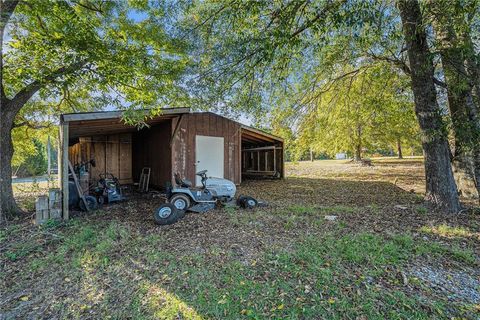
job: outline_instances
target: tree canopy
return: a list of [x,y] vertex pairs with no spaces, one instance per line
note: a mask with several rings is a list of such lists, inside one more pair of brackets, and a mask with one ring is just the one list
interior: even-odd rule
[[171,28],[175,7],[167,1],[135,1],[69,0],[49,2],[38,0],[21,1],[3,0],[1,6],[2,55],[1,76],[1,115],[0,166],[2,206],[5,212],[16,211],[10,184],[11,174],[10,164],[13,154],[11,134],[17,142],[26,135],[22,127],[33,129],[49,126],[59,113],[99,110],[107,107],[126,110],[126,120],[137,123],[143,120],[134,110],[152,108],[155,113],[162,107],[180,105],[188,96],[182,77],[191,60],[186,51],[186,42],[175,35]]

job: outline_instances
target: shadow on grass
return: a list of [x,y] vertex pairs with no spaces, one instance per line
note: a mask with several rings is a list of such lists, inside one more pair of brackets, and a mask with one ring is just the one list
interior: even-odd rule
[[[153,225],[152,212],[158,200],[135,199],[129,202],[105,207],[103,212],[75,219],[59,230],[64,240],[24,264],[25,273],[10,271],[8,295],[15,297],[16,292],[27,290],[28,294],[39,299],[34,308],[30,305],[22,307],[19,318],[33,318],[44,309],[42,316],[66,318],[105,318],[162,319],[315,318],[432,318],[445,316],[444,301],[436,299],[425,300],[409,293],[399,283],[399,268],[412,259],[423,257],[434,259],[445,256],[465,264],[475,263],[476,256],[471,251],[418,241],[407,234],[374,234],[372,230],[359,232],[352,229],[337,234],[334,229],[311,234],[313,228],[306,228],[294,233],[287,229],[272,212],[239,211],[225,212],[218,211],[186,218],[174,226],[160,227]],[[319,207],[322,214],[345,213],[344,217],[366,212],[365,206],[392,207],[397,204],[422,202],[417,196],[386,182],[299,178],[289,178],[282,181],[250,181],[239,187],[239,193],[249,194],[268,201],[273,212],[286,208],[298,216],[313,215]],[[17,308],[25,302],[17,299],[0,306],[2,311]],[[228,217],[242,218],[246,221],[232,227]],[[259,251],[250,260],[241,255],[248,250]],[[297,225],[293,220],[291,230],[295,231]],[[272,232],[278,232],[277,239],[272,237]]]
[[373,162],[372,162],[374,166],[423,166],[423,162],[422,160],[410,159],[389,159],[385,161],[379,160],[373,160]]
[[376,205],[382,206],[409,203],[418,203],[422,201],[420,197],[414,193],[408,192],[390,182],[376,181],[359,181],[339,179],[320,179],[297,177],[290,177],[286,179],[278,181],[247,181],[242,184],[239,189],[238,194],[248,194],[260,199],[264,199],[274,206],[278,203],[283,204],[287,202],[294,204],[299,203],[304,203],[322,205],[333,205],[337,204],[361,206]]
[[[445,310],[442,301],[426,302],[400,291],[380,286],[381,281],[396,281],[397,275],[392,271],[415,256],[433,252],[429,245],[417,243],[409,236],[396,235],[389,239],[367,233],[338,236],[329,233],[322,238],[307,236],[297,243],[294,251],[266,251],[259,259],[247,264],[239,262],[227,248],[208,247],[201,253],[174,251],[165,247],[168,236],[158,234],[140,238],[121,225],[112,222],[85,243],[85,231],[79,229],[80,244],[68,244],[76,251],[71,252],[73,259],[65,261],[77,289],[68,293],[69,298],[56,308],[65,312],[60,316],[129,318],[142,319],[179,319],[298,318],[327,318],[364,317],[371,318],[386,316],[415,319],[438,315],[434,310]],[[77,253],[81,263],[75,264]],[[444,254],[449,251],[439,251],[434,254]]]

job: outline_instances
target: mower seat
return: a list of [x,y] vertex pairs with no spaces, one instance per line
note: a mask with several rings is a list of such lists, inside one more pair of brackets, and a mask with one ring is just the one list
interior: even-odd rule
[[194,184],[190,181],[186,179],[181,179],[179,174],[177,173],[174,174],[176,184],[181,187],[188,188],[192,187],[193,185]]

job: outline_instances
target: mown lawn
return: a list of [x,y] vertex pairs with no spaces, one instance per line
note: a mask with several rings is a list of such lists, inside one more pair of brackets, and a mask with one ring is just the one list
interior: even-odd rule
[[[12,223],[0,232],[1,273],[0,290],[0,311],[5,318],[40,318],[187,319],[377,319],[478,318],[480,314],[480,216],[476,208],[454,217],[434,213],[421,199],[422,168],[420,159],[397,160],[376,160],[373,167],[361,167],[340,161],[289,164],[285,181],[248,181],[241,186],[238,194],[249,194],[268,202],[270,206],[250,211],[224,207],[206,214],[190,214],[175,225],[160,227],[153,224],[152,211],[162,200],[138,198],[126,203],[109,206],[93,214],[79,216],[63,224],[51,222],[39,228],[26,221]],[[325,220],[325,216],[335,216],[334,221]]]

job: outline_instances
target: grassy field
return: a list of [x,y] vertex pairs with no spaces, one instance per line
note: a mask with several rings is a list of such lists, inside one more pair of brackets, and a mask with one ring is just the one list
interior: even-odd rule
[[112,205],[89,215],[80,215],[63,224],[52,222],[38,228],[27,221],[16,221],[0,231],[1,276],[0,287],[0,313],[5,318],[228,319],[403,319],[459,318],[476,319],[480,316],[480,217],[478,209],[472,208],[460,215],[446,216],[435,212],[422,200],[423,176],[421,158],[403,159],[376,159],[371,167],[364,167],[343,161],[317,161],[287,164],[288,178],[282,181],[247,181],[239,189],[238,194],[248,194],[268,202],[269,206],[250,211],[226,207],[204,214],[188,214],[182,221],[170,226],[158,226],[153,223],[152,212],[162,201],[157,198],[137,198],[125,203]]

